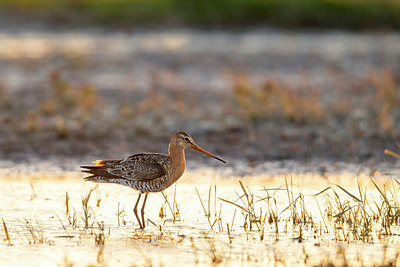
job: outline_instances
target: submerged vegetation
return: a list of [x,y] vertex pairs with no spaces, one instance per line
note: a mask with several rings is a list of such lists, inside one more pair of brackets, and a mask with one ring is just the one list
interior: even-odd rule
[[[397,247],[400,232],[400,207],[397,196],[400,189],[400,182],[394,178],[371,177],[369,181],[359,181],[356,187],[345,188],[338,184],[332,184],[318,191],[299,187],[292,178],[286,176],[284,184],[272,187],[262,186],[248,186],[242,181],[234,188],[233,195],[230,189],[223,186],[214,186],[191,189],[196,192],[185,198],[185,203],[179,203],[182,199],[176,189],[171,190],[160,198],[161,208],[157,220],[157,201],[152,203],[153,208],[149,217],[149,229],[134,231],[131,218],[133,214],[123,215],[128,221],[121,224],[121,214],[126,212],[115,206],[109,198],[102,202],[102,197],[109,195],[100,192],[97,186],[89,190],[82,200],[79,207],[79,196],[69,193],[60,197],[65,203],[52,203],[66,209],[54,210],[57,219],[48,221],[41,215],[34,219],[27,218],[19,219],[8,213],[1,214],[3,226],[0,232],[2,250],[15,246],[24,249],[30,246],[40,249],[59,246],[65,242],[93,252],[90,258],[99,264],[107,264],[116,256],[110,257],[110,251],[120,247],[119,243],[123,240],[123,247],[130,249],[139,246],[144,256],[137,259],[136,265],[160,264],[170,266],[162,250],[180,252],[192,250],[183,263],[218,264],[229,265],[239,258],[243,263],[260,264],[277,264],[290,265],[295,263],[306,266],[397,266],[400,253]],[[67,258],[65,254],[58,260],[74,264],[75,258]],[[70,210],[76,210],[76,215],[83,220],[71,220]],[[159,251],[163,256],[153,258],[151,252]],[[283,253],[283,249],[288,251],[288,246],[293,247],[290,254]],[[80,257],[83,263],[91,260]],[[173,198],[173,202],[169,202],[168,195]],[[97,198],[92,197],[95,191]],[[253,248],[247,252],[248,246]],[[122,262],[126,263],[126,256]]]

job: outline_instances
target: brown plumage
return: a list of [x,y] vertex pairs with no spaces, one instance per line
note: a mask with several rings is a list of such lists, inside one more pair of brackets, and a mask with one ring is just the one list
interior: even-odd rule
[[[186,164],[184,150],[186,148],[192,148],[201,152],[209,156],[226,163],[225,161],[215,156],[198,146],[193,140],[190,135],[184,132],[178,132],[172,136],[169,144],[168,155],[157,153],[146,153],[133,155],[121,160],[97,160],[95,166],[80,166],[86,169],[81,171],[92,175],[84,178],[87,181],[92,181],[100,183],[114,183],[124,185],[140,191],[139,195],[133,210],[137,220],[141,229],[145,228],[144,213],[144,209],[149,192],[159,192],[166,189],[181,177],[184,172]],[[137,208],[140,198],[144,192],[145,196],[141,211],[141,221],[137,213]]]

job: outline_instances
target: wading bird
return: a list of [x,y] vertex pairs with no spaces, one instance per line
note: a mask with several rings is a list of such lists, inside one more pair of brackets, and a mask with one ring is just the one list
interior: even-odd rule
[[[159,153],[150,153],[136,154],[125,158],[121,160],[97,160],[95,166],[81,166],[83,172],[89,173],[92,175],[84,178],[87,181],[91,181],[99,183],[113,183],[127,186],[139,191],[139,195],[133,210],[141,230],[145,228],[144,211],[148,193],[153,192],[161,192],[170,186],[181,177],[185,170],[186,164],[184,150],[186,148],[192,148],[218,160],[226,164],[226,162],[203,149],[195,143],[190,135],[184,132],[178,132],[173,135],[170,141],[168,151],[168,155]],[[145,194],[141,210],[141,221],[139,218],[137,210],[138,204],[142,194]]]

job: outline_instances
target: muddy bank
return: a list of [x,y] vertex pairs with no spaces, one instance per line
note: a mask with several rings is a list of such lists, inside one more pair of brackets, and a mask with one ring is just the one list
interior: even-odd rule
[[174,132],[183,130],[191,133],[197,142],[223,157],[247,161],[251,164],[268,160],[295,160],[322,159],[358,162],[372,160],[381,161],[386,148],[397,151],[400,134],[400,80],[398,76],[400,56],[398,33],[366,33],[285,31],[281,30],[217,31],[206,32],[186,29],[142,30],[113,32],[99,29],[66,29],[59,31],[46,27],[27,31],[12,29],[0,31],[0,123],[0,158],[21,161],[37,158],[50,158],[93,157],[112,158],[144,151],[166,152],[169,139]]

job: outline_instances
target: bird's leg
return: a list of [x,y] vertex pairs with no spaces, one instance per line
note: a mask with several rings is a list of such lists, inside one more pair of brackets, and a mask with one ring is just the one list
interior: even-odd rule
[[141,230],[142,229],[145,228],[142,225],[137,212],[137,207],[142,193],[140,192],[135,205],[133,211],[138,222]]
[[141,212],[142,222],[143,230],[145,227],[144,212],[146,201],[149,193],[145,193],[145,197],[143,202]]

